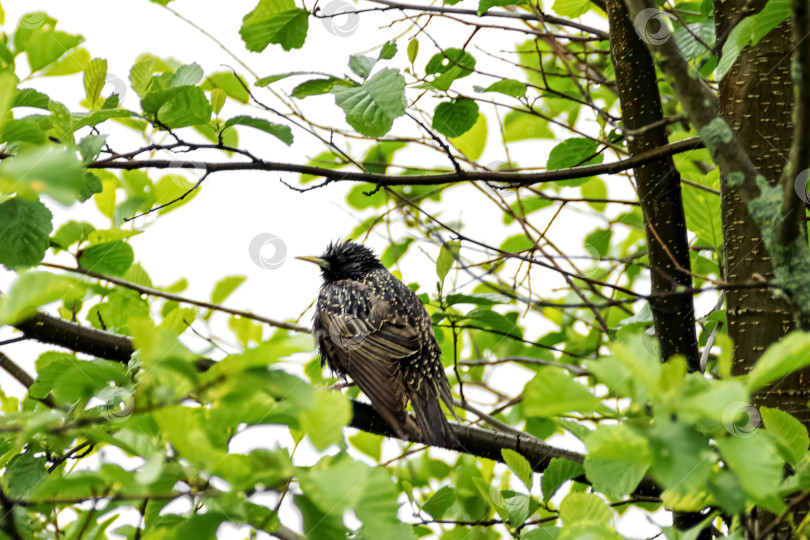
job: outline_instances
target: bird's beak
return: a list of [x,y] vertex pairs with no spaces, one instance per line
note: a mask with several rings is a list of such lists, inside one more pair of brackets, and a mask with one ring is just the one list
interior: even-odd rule
[[305,256],[296,257],[294,258],[301,260],[311,262],[326,270],[330,269],[330,263],[326,260],[321,258],[315,257]]

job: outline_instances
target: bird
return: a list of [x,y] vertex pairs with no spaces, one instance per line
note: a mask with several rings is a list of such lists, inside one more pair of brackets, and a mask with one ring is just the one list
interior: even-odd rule
[[[326,364],[341,379],[351,378],[370,400],[374,408],[391,426],[399,438],[421,441],[434,446],[454,447],[458,441],[439,403],[440,398],[454,416],[451,390],[441,362],[441,350],[435,337],[430,316],[422,303],[413,291],[389,272],[372,250],[362,244],[348,240],[331,242],[320,257],[305,256],[296,258],[319,265],[323,279],[313,319],[313,333],[320,353],[322,369]],[[414,411],[415,422],[406,409],[409,400]]]

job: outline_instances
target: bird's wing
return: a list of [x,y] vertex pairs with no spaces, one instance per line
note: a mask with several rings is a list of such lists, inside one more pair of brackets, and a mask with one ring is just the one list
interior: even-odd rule
[[318,304],[317,322],[319,347],[332,368],[351,377],[372,402],[375,407],[401,435],[409,435],[415,426],[406,413],[406,396],[400,361],[419,352],[419,337],[416,330],[398,317],[388,303],[374,295],[370,287],[358,282],[340,281],[326,287]]

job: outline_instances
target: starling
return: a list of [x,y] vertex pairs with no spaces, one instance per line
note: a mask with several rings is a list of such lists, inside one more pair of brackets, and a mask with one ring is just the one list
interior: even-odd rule
[[[420,439],[432,445],[451,446],[457,442],[438,401],[439,396],[453,413],[451,391],[440,360],[441,352],[433,331],[431,320],[425,308],[414,292],[391,274],[369,248],[351,241],[331,243],[321,257],[298,257],[320,266],[323,280],[314,318],[313,333],[319,348],[322,366],[326,363],[340,378],[350,377],[370,399],[374,408],[392,427],[399,437],[412,440]],[[405,409],[409,399],[415,412],[416,423]]]

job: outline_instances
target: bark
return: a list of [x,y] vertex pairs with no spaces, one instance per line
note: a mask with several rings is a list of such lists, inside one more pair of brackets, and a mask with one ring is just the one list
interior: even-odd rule
[[[634,168],[639,200],[644,215],[653,293],[671,292],[680,287],[687,289],[692,287],[689,252],[680,183],[680,176],[671,158],[665,158]],[[635,129],[644,128],[662,119],[663,115],[654,64],[646,45],[640,40],[630,19],[627,8],[622,0],[608,0],[606,4],[610,28],[611,54],[615,70],[623,123],[626,128]],[[661,356],[664,361],[677,354],[685,356],[691,372],[700,369],[695,329],[694,309],[691,295],[687,293],[653,298],[650,302]],[[627,143],[632,156],[668,144],[664,125],[633,136]]]
[[[788,161],[792,141],[794,89],[790,73],[791,41],[790,24],[786,21],[767,35],[757,44],[745,48],[719,86],[719,113],[726,119],[757,169],[772,185],[776,185]],[[728,332],[734,343],[733,374],[744,374],[750,370],[767,347],[795,328],[794,314],[787,300],[775,296],[772,290],[764,289],[731,290],[726,293]],[[725,277],[728,282],[745,281],[757,276],[770,280],[774,278],[773,264],[762,239],[764,234],[774,234],[773,230],[762,232],[749,214],[747,206],[739,192],[722,177],[721,182]],[[759,391],[752,397],[754,405],[779,408],[795,416],[810,429],[810,410],[806,405],[810,396],[810,390],[804,382],[810,375],[810,371],[802,369]],[[761,10],[765,3],[761,0],[746,5],[746,0],[715,0],[714,6],[717,36],[722,39],[743,18]],[[774,527],[766,536],[760,536],[776,517],[759,508],[747,517],[749,533],[757,538],[788,538],[791,530],[787,523]],[[804,212],[788,217],[804,221]],[[806,509],[796,509],[803,515]]]

